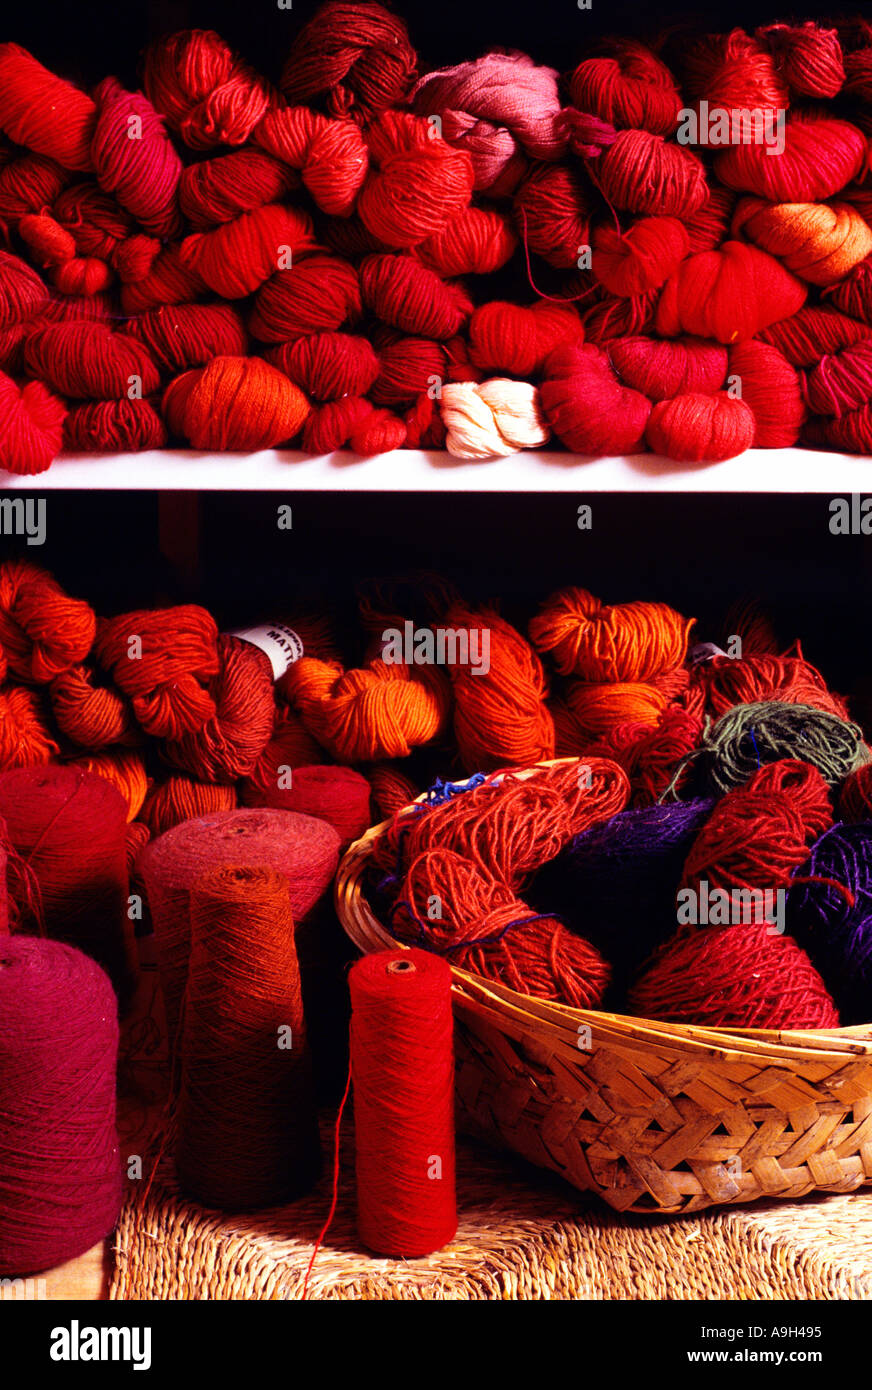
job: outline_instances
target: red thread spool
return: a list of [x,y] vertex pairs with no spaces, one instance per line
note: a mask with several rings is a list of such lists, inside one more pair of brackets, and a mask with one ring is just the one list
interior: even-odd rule
[[320,1152],[288,882],[280,872],[262,868],[224,867],[206,874],[194,883],[190,903],[191,950],[182,1036],[177,1165],[181,1187],[206,1205],[241,1210],[275,1205],[303,1194],[318,1177]]
[[457,1230],[453,1102],[454,1067],[450,969],[443,960],[416,949],[400,952],[380,952],[357,961],[348,974],[352,1008],[350,1038],[355,1114],[358,1234],[365,1245],[378,1254],[402,1259],[424,1256],[448,1244]]
[[310,817],[282,811],[247,809],[209,814],[176,826],[146,848],[138,866],[144,877],[154,928],[170,1036],[175,1036],[188,973],[190,896],[195,882],[208,870],[241,864],[277,870],[287,878],[290,888],[291,915],[299,930],[331,882],[338,863],[339,840],[333,828]]
[[121,1171],[115,1123],[115,1081],[118,1035],[115,1002],[108,979],[94,962],[65,944],[28,937],[10,937],[0,944],[0,1195],[0,1277],[36,1273],[81,1255],[109,1233],[117,1219],[121,1201]]
[[123,1003],[133,986],[135,955],[132,924],[127,913],[128,880],[126,858],[127,806],[121,793],[103,778],[75,766],[49,766],[11,769],[0,776],[0,814],[6,823],[11,845],[28,867],[30,887],[12,888],[24,929],[67,942],[98,961],[108,973]]

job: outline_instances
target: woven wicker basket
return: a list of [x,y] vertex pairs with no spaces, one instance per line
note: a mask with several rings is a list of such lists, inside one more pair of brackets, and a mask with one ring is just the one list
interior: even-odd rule
[[[558,1173],[581,1190],[599,1193],[615,1210],[674,1214],[765,1198],[794,1199],[811,1191],[846,1192],[872,1182],[872,1027],[797,1032],[709,1029],[580,1010],[529,997],[453,967],[457,1067],[456,1084],[458,1127]],[[365,877],[375,842],[388,822],[370,829],[344,856],[336,881],[336,907],[346,932],[363,953],[402,947],[375,917],[365,895]]]

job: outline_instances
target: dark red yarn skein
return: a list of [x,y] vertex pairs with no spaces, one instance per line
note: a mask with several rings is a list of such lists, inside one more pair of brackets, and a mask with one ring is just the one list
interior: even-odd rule
[[105,968],[124,1003],[133,987],[135,954],[132,923],[128,915],[128,882],[126,856],[127,805],[118,790],[105,779],[75,766],[50,765],[12,769],[0,775],[0,815],[6,822],[10,842],[27,870],[9,886],[19,914],[21,929],[67,942],[98,961]]
[[93,961],[65,944],[20,935],[0,941],[0,1274],[3,1278],[37,1273],[83,1254],[108,1234],[116,1222],[121,1202],[121,1167],[115,1123],[115,1082],[118,1036],[115,1000],[108,979]]
[[[806,859],[809,846],[832,824],[833,816],[826,782],[817,768],[797,759],[784,759],[762,766],[745,784],[730,791],[720,800],[693,843],[682,873],[682,885],[694,888],[703,880],[713,889],[757,891],[788,888],[792,874]],[[757,920],[762,920],[762,908],[758,902]]]

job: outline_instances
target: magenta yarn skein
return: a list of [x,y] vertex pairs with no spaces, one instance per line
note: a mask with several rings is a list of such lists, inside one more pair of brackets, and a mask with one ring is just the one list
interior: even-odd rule
[[64,943],[26,936],[11,936],[0,939],[0,1277],[35,1274],[85,1253],[112,1230],[118,1218],[122,1193],[121,1163],[115,1124],[115,1093],[118,1032],[116,1000],[109,980],[95,961]]

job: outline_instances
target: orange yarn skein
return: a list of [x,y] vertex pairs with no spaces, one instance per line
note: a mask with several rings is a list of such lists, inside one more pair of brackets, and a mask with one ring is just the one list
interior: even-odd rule
[[640,683],[682,664],[686,657],[689,631],[695,620],[685,618],[666,604],[653,602],[633,602],[611,605],[604,604],[586,589],[572,587],[552,595],[529,625],[530,638],[538,651],[552,653],[559,674],[593,682]]
[[42,684],[50,682],[56,675],[83,660],[90,650],[96,630],[96,617],[88,603],[69,596],[48,572],[25,560],[9,560],[0,565],[0,643],[11,673],[26,681]]
[[111,672],[117,685],[131,699],[133,712],[143,730],[157,737],[176,738],[203,727],[215,713],[215,704],[204,683],[218,672],[217,627],[210,613],[194,604],[163,609],[134,611],[100,622],[95,650],[98,661]]
[[292,700],[308,732],[339,762],[374,761],[408,756],[412,748],[429,742],[445,730],[451,706],[450,688],[441,670],[425,666],[413,669],[403,664],[373,660],[366,668],[344,671],[339,663],[304,657],[291,667],[283,683],[285,695]]
[[475,640],[482,646],[487,631],[489,646],[489,669],[457,664],[449,667],[455,697],[454,731],[463,769],[469,773],[513,765],[526,766],[554,757],[555,735],[553,719],[546,702],[548,687],[543,666],[523,635],[491,609],[476,612],[459,603],[451,606],[437,630],[465,635],[471,651]]
[[872,252],[872,230],[858,211],[848,204],[835,202],[831,204],[797,202],[770,204],[761,200],[748,198],[740,201],[734,214],[732,228],[734,236],[742,233],[763,250],[777,257],[786,268],[804,280],[819,286],[834,285]]
[[259,450],[288,442],[300,431],[310,412],[310,405],[303,393],[280,371],[258,358],[216,357],[205,368],[191,370],[174,379],[163,395],[163,409],[172,432],[187,439],[196,449]]
[[36,692],[20,687],[8,686],[0,690],[0,771],[50,762],[59,753],[59,747],[52,738],[44,718],[40,698]]
[[88,665],[76,665],[59,674],[51,683],[50,696],[55,719],[61,732],[74,743],[81,747],[96,750],[118,743],[126,744],[135,743],[138,738],[129,705],[115,688],[96,684],[94,671]]
[[183,775],[172,775],[161,783],[152,787],[146,797],[139,816],[156,838],[183,822],[216,812],[234,810],[237,805],[237,795],[235,787],[203,783]]
[[615,726],[629,724],[652,726],[657,724],[668,703],[667,696],[654,685],[640,682],[614,682],[596,683],[574,680],[569,683],[565,695],[566,703],[577,726],[581,749],[593,738],[608,734]]

